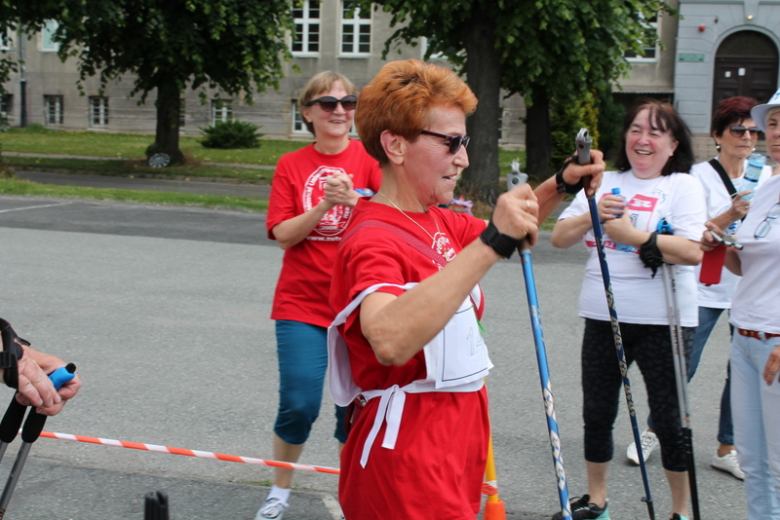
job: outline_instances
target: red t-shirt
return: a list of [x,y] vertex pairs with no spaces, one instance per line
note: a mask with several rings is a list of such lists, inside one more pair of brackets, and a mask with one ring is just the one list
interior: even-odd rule
[[[328,297],[333,263],[338,245],[354,210],[342,205],[337,205],[328,212],[304,240],[285,251],[281,272],[276,288],[271,317],[275,320],[291,320],[326,327],[333,321],[334,315],[328,303]],[[376,160],[368,155],[360,141],[350,140],[349,146],[341,153],[330,155],[318,152],[312,144],[292,153],[286,154],[279,160],[273,179],[267,216],[268,238],[275,239],[272,230],[277,224],[306,212],[317,205],[324,197],[324,183],[329,176],[338,173],[353,174],[353,184],[356,189],[368,189],[374,192],[378,191],[381,183],[381,170]]]
[[[395,450],[381,447],[385,426],[381,428],[372,448],[366,469],[359,465],[365,441],[373,424],[380,398],[370,400],[353,426],[342,454],[339,494],[345,516],[362,520],[429,519],[433,507],[437,518],[470,519],[479,511],[489,431],[485,388],[477,392],[458,393],[440,392],[407,395]],[[363,290],[378,283],[404,284],[421,281],[439,271],[439,267],[432,259],[408,244],[392,230],[368,227],[359,230],[342,245],[336,258],[330,301],[337,313]],[[392,224],[415,236],[444,256],[450,258],[479,236],[486,226],[483,220],[431,206],[427,213],[408,213],[420,227],[393,207],[360,200],[353,215],[350,229],[367,220],[377,220]],[[358,308],[339,330],[347,342],[353,379],[362,390],[390,388],[394,384],[401,386],[426,377],[424,354],[420,352],[402,366],[382,366],[360,330]],[[387,287],[379,290],[400,296],[402,289]]]

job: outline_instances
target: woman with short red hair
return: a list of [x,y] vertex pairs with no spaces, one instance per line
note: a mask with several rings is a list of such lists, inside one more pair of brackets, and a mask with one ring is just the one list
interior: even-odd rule
[[492,366],[478,325],[484,307],[479,281],[499,259],[511,256],[523,238],[535,242],[538,224],[563,198],[565,189],[580,189],[582,176],[600,177],[604,167],[601,154],[593,150],[594,164],[583,166],[572,164],[533,191],[525,184],[499,197],[490,222],[436,207],[451,201],[460,173],[468,166],[466,117],[476,109],[477,100],[466,84],[449,69],[410,60],[387,63],[359,95],[356,123],[366,150],[381,164],[383,188],[370,200],[359,201],[336,258],[329,302],[338,315],[329,330],[329,385],[336,404],[353,406],[350,435],[342,452],[339,498],[346,520],[474,519],[479,511],[489,435],[487,396],[482,381]]

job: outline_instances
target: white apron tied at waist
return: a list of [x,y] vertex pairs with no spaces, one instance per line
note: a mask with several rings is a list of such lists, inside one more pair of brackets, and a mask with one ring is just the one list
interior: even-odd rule
[[409,290],[418,283],[409,283],[402,286],[391,284],[377,284],[364,290],[344,309],[338,314],[328,329],[328,369],[329,389],[334,402],[340,406],[347,406],[360,394],[367,401],[380,396],[379,406],[373,425],[365,442],[360,462],[362,467],[366,466],[372,446],[383,423],[388,423],[381,447],[394,449],[398,435],[407,393],[444,392],[475,392],[482,388],[484,378],[492,367],[479,327],[473,305],[481,306],[481,290],[476,286],[441,332],[424,347],[427,375],[426,379],[415,381],[402,387],[395,385],[387,389],[361,390],[353,380],[347,346],[337,329],[359,306],[365,297],[383,287],[391,286]]

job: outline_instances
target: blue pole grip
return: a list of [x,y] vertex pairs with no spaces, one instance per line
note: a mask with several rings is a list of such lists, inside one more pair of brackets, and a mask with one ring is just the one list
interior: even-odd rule
[[58,390],[66,383],[72,380],[75,376],[76,367],[74,363],[70,363],[64,367],[61,367],[49,375],[49,377],[53,384],[55,389]]

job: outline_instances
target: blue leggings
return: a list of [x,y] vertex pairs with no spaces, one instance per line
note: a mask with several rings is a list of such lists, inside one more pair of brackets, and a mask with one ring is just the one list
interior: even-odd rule
[[[277,436],[289,444],[298,445],[305,443],[308,438],[313,424],[318,417],[321,405],[324,380],[327,367],[327,328],[295,321],[277,320],[276,325],[277,351],[279,364],[280,384],[279,393],[280,399],[278,413],[274,429]],[[347,436],[344,426],[345,408],[336,406],[337,423],[334,437],[345,444]]]

